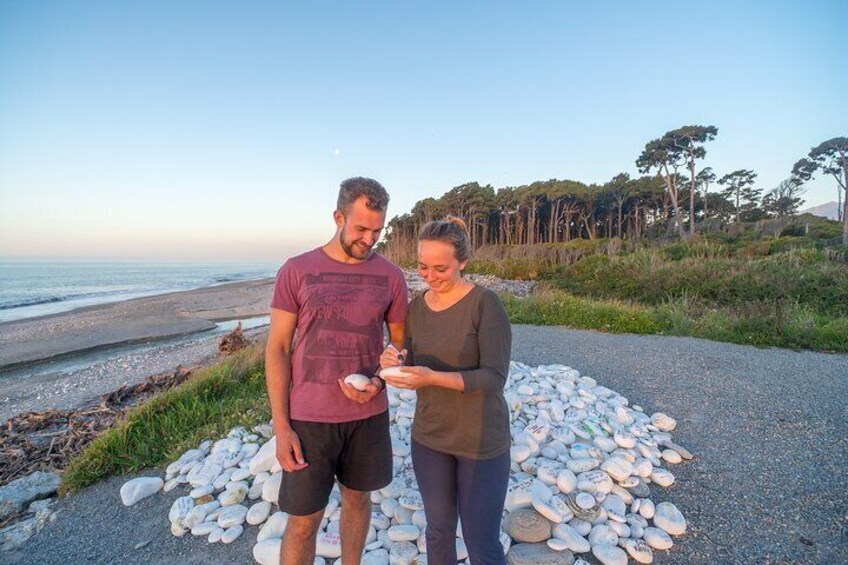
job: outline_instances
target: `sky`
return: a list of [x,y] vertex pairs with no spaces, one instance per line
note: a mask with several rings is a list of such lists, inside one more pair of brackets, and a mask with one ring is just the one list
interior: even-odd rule
[[[768,191],[788,176],[794,162],[825,139],[848,135],[847,2],[613,2],[216,2],[210,1],[124,2],[0,0],[0,256],[272,260],[326,242],[333,234],[332,214],[340,180],[359,175],[377,178],[390,192],[389,216],[408,212],[415,202],[472,180],[498,188],[554,178],[602,183],[623,171],[637,176],[635,161],[647,142],[678,126],[697,124],[719,127],[703,161],[720,175],[743,167],[757,171],[759,187]],[[825,177],[809,184],[805,206],[836,200],[836,181]]]

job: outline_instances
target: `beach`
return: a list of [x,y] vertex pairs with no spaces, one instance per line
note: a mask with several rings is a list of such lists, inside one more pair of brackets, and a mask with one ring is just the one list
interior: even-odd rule
[[0,370],[6,370],[25,363],[32,363],[103,347],[160,339],[214,328],[217,321],[247,318],[268,314],[273,278],[240,282],[83,308],[69,312],[0,324]]
[[[172,370],[178,365],[189,366],[212,363],[217,357],[217,342],[220,336],[214,332],[219,322],[268,316],[273,278],[236,282],[198,289],[93,306],[58,314],[0,324],[0,422],[21,412],[44,410],[50,408],[76,408],[119,386],[139,382],[149,375]],[[259,328],[245,332],[247,336],[257,340],[264,330]],[[76,362],[81,358],[88,358],[87,362]]]

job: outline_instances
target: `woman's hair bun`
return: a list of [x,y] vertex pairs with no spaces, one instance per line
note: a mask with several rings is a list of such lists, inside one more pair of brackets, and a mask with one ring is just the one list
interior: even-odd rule
[[460,227],[464,232],[468,233],[468,229],[465,222],[461,218],[450,215],[445,218],[445,220],[443,221],[454,224]]
[[453,247],[455,252],[455,256],[460,262],[468,260],[471,256],[470,235],[465,222],[460,218],[452,216],[448,216],[441,220],[437,220],[429,222],[422,227],[418,237],[419,241],[429,241],[433,240],[447,243]]

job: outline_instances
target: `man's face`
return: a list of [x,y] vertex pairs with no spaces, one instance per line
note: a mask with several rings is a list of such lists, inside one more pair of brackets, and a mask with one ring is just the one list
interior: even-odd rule
[[364,196],[358,198],[349,208],[346,215],[337,210],[334,215],[338,230],[340,246],[349,257],[359,260],[367,259],[373,247],[378,241],[385,224],[385,212],[375,211],[368,208],[366,204],[367,200]]

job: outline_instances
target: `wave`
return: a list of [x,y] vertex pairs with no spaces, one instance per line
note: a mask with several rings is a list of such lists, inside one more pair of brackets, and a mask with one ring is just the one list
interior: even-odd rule
[[44,297],[40,298],[35,298],[22,300],[5,304],[0,304],[0,310],[5,310],[23,307],[40,305],[61,302],[69,299],[72,297]]
[[233,274],[223,275],[217,276],[213,278],[214,284],[238,281],[253,280],[265,277],[272,277],[273,273],[269,274],[268,272],[254,271],[247,271],[245,272],[240,272]]

